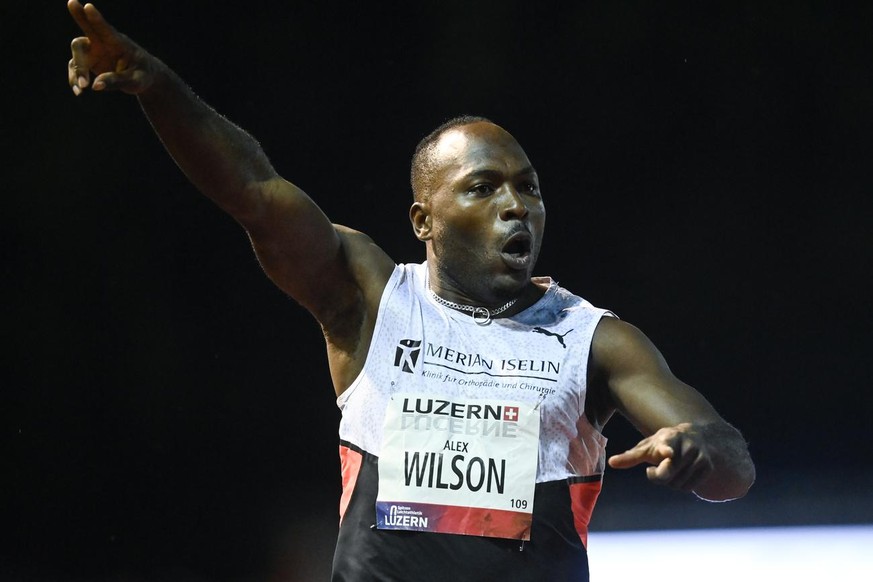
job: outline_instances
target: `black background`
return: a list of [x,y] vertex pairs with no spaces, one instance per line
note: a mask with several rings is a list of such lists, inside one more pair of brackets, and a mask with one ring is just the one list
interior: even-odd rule
[[[232,6],[201,0],[155,3],[105,1],[98,5],[111,22],[174,67],[206,101],[258,137],[277,169],[312,195],[332,219],[367,232],[399,262],[419,262],[425,251],[408,226],[408,161],[417,140],[446,118],[462,113],[487,115],[514,133],[539,171],[549,216],[539,272],[642,328],[659,346],[678,376],[700,389],[749,438],[759,480],[746,499],[713,505],[648,485],[641,471],[608,472],[593,530],[873,522],[871,415],[871,143],[873,92],[870,3],[789,3],[537,2],[294,3],[258,0]],[[164,152],[130,96],[89,93],[75,99],[65,83],[70,40],[78,33],[62,2],[2,6],[6,56],[3,95],[3,353],[4,511],[0,574],[10,580],[325,580],[336,529],[339,486],[335,405],[319,330],[313,319],[271,285],[258,267],[242,229],[194,191]],[[621,418],[606,427],[612,453],[638,438]]]

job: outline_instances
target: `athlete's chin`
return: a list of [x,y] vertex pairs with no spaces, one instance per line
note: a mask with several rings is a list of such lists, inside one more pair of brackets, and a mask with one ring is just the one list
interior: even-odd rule
[[531,278],[531,274],[529,270],[526,269],[522,270],[505,270],[494,277],[494,285],[495,293],[503,300],[514,298],[521,294],[530,282]]

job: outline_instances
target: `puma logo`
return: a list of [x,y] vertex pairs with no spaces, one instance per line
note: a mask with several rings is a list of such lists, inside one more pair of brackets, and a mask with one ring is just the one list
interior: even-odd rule
[[534,327],[532,330],[533,332],[538,333],[545,335],[555,337],[565,350],[567,346],[564,341],[564,337],[574,330],[573,329],[569,330],[563,334],[558,334],[545,329],[540,327]]

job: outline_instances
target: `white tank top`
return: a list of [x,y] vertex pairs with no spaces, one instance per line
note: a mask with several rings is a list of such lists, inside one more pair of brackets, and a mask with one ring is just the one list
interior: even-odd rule
[[593,333],[601,317],[612,314],[563,289],[548,277],[535,280],[549,288],[538,302],[512,317],[492,319],[486,326],[475,322],[471,316],[435,302],[427,287],[427,263],[396,266],[384,290],[367,359],[362,372],[336,402],[343,413],[339,428],[340,439],[378,457],[380,450],[383,422],[388,399],[393,395],[407,393],[427,394],[437,398],[497,398],[533,403],[540,411],[540,428],[537,483],[600,474],[604,471],[606,438],[589,425],[584,413],[588,359]]

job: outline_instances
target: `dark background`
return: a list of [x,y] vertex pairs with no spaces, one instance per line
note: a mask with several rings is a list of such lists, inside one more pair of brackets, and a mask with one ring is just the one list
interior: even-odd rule
[[[539,271],[645,330],[679,376],[699,389],[749,438],[759,480],[746,499],[712,505],[646,484],[642,471],[610,472],[591,527],[595,530],[873,523],[871,444],[871,183],[873,68],[870,64],[873,4],[836,3],[486,2],[307,3],[256,1],[230,5],[200,0],[158,3],[107,1],[97,4],[111,22],[170,64],[212,105],[258,137],[277,169],[312,195],[333,220],[366,231],[399,262],[420,261],[425,251],[408,226],[408,161],[417,140],[440,122],[461,112],[490,116],[517,136],[539,172],[550,218]],[[339,477],[336,409],[318,326],[262,274],[241,228],[193,190],[156,141],[134,98],[89,92],[75,99],[67,87],[65,66],[76,29],[61,0],[0,8],[6,51],[3,97],[3,364],[3,543],[0,547],[0,580],[325,580],[336,530]],[[621,418],[606,427],[612,453],[638,438]]]

